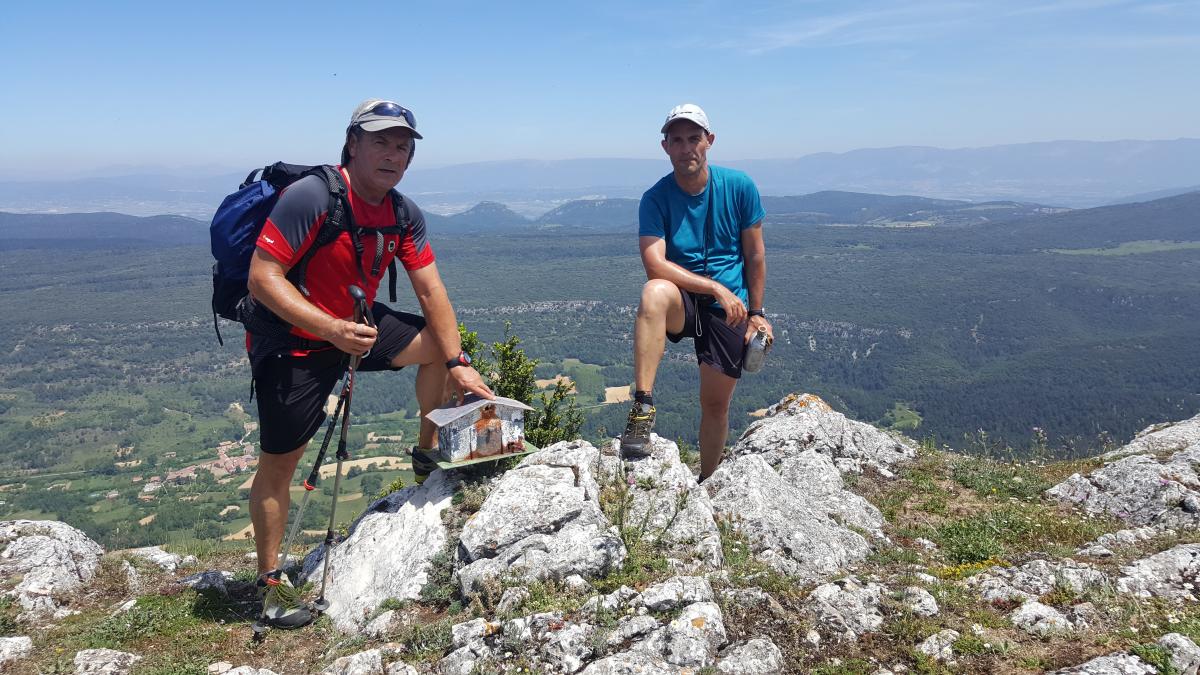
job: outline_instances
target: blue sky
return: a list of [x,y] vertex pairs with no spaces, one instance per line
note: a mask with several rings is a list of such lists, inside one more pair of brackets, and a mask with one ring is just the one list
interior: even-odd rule
[[520,158],[658,157],[658,125],[671,105],[690,100],[708,110],[718,136],[714,157],[749,159],[900,145],[963,147],[1059,139],[1164,139],[1200,135],[1200,1],[1014,0],[1007,2],[615,2],[599,3],[530,2],[248,3],[90,2],[6,3],[0,11],[0,38],[6,66],[0,74],[0,178],[80,175],[104,166],[248,167],[279,159],[300,162],[335,161],[348,115],[359,100],[372,96],[391,98],[413,109],[424,136],[417,160],[432,165]]

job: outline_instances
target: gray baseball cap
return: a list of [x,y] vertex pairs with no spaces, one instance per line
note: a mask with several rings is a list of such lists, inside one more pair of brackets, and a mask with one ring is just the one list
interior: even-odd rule
[[409,129],[414,139],[423,139],[422,135],[417,132],[415,117],[411,111],[394,102],[381,99],[368,99],[359,104],[352,115],[349,127],[357,126],[368,132],[375,132],[394,127],[400,127]]
[[697,105],[689,103],[685,103],[674,107],[669,113],[659,133],[667,133],[668,128],[676,121],[685,120],[693,122],[702,128],[708,133],[712,133],[711,125],[705,112]]

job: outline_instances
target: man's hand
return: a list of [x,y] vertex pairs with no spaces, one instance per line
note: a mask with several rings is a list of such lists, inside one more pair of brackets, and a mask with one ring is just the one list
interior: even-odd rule
[[494,399],[495,395],[485,383],[480,375],[473,367],[463,365],[451,368],[449,372],[456,391],[457,405],[462,405],[468,393],[474,393],[488,400]]
[[723,285],[713,280],[714,294],[716,299],[725,313],[726,317],[725,322],[730,326],[736,326],[745,321],[747,314],[747,309],[739,297],[730,291]]
[[774,342],[773,328],[765,317],[757,316],[752,316],[748,323],[747,330],[744,337],[744,341],[748,344],[752,338],[760,328],[766,328],[768,339],[768,343]]
[[377,336],[376,328],[364,324],[338,319],[334,319],[331,332],[325,338],[340,350],[352,356],[364,356],[375,343]]

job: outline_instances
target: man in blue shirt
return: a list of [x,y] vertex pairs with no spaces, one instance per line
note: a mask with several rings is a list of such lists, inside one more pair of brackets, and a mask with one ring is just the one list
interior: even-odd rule
[[701,481],[710,476],[720,462],[728,431],[728,408],[741,371],[746,342],[762,327],[773,340],[772,329],[762,310],[766,268],[761,222],[765,215],[756,186],[743,172],[707,164],[707,151],[716,140],[707,116],[699,106],[687,103],[671,109],[662,128],[662,147],[670,159],[674,170],[645,192],[640,202],[639,241],[641,256],[648,279],[642,290],[635,326],[635,400],[620,442],[623,457],[646,456],[650,451],[649,437],[654,419],[652,388],[667,337],[673,342],[692,337],[700,367],[700,424]]

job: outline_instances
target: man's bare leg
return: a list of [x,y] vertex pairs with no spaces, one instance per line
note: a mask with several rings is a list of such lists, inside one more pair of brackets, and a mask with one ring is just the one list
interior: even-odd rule
[[721,460],[728,433],[728,414],[730,402],[738,380],[729,376],[707,364],[700,364],[700,386],[701,418],[699,438],[701,457],[701,465],[700,480],[705,479],[715,471]]
[[260,576],[275,569],[279,558],[279,551],[285,532],[290,504],[290,483],[308,442],[290,452],[282,454],[261,453],[251,489],[250,500],[250,512],[256,547],[258,572]]
[[436,447],[436,426],[424,416],[444,403],[449,375],[435,341],[427,328],[421,331],[414,340],[392,359],[391,365],[398,367],[402,366],[419,365],[415,382],[415,392],[420,408],[420,428],[413,459],[414,471],[419,483],[436,468],[432,463],[435,458],[429,453],[422,453],[424,457],[417,457],[416,449],[431,450]]
[[658,279],[653,279],[644,284],[636,318],[634,334],[635,390],[650,392],[654,383],[657,370],[664,352],[667,333],[677,334],[683,331],[685,318],[683,302],[679,288],[669,281]]

